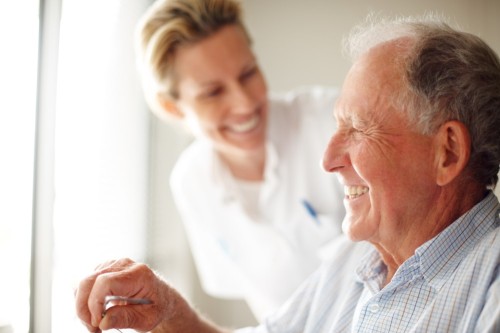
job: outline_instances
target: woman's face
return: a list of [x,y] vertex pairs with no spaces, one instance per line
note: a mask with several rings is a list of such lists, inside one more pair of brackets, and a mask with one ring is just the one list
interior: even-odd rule
[[176,50],[174,62],[174,69],[177,80],[178,99],[176,101],[176,109],[189,127],[196,136],[210,140],[218,152],[226,156],[236,156],[257,151],[263,151],[265,141],[268,109],[266,84],[246,36],[240,27],[233,25],[222,28],[211,36],[193,45],[182,46]]

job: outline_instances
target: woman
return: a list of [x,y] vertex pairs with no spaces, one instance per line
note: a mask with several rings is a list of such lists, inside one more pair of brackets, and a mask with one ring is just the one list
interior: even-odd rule
[[319,265],[321,249],[339,233],[343,213],[342,202],[343,192],[333,177],[318,170],[324,146],[334,129],[331,112],[336,94],[336,90],[315,88],[298,90],[278,96],[268,96],[266,82],[251,48],[250,38],[242,22],[240,5],[232,0],[159,0],[144,15],[138,27],[139,62],[146,95],[153,111],[162,119],[173,119],[184,124],[196,139],[181,155],[171,175],[171,187],[177,207],[184,222],[196,265],[205,291],[213,296],[231,299],[245,299],[258,318],[273,310],[288,298],[295,288]]

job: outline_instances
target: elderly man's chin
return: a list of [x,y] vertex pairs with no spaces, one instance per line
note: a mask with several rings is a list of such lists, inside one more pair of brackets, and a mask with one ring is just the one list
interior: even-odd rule
[[344,217],[342,224],[342,230],[345,235],[351,240],[356,242],[366,240],[369,238],[370,230],[369,226],[363,219],[359,217],[355,217],[349,214]]

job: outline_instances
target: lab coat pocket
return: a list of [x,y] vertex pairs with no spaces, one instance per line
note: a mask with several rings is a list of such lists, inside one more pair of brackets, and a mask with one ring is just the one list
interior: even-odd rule
[[315,211],[309,203],[305,202],[302,211],[297,214],[297,218],[294,222],[295,226],[295,237],[298,247],[305,250],[310,253],[319,256],[320,249],[338,236],[341,232],[340,226],[334,220],[333,216]]

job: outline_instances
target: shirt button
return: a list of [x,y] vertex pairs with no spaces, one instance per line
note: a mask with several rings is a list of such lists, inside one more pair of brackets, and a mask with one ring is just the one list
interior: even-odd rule
[[377,313],[379,311],[380,307],[378,303],[372,303],[368,305],[368,311],[372,313]]

